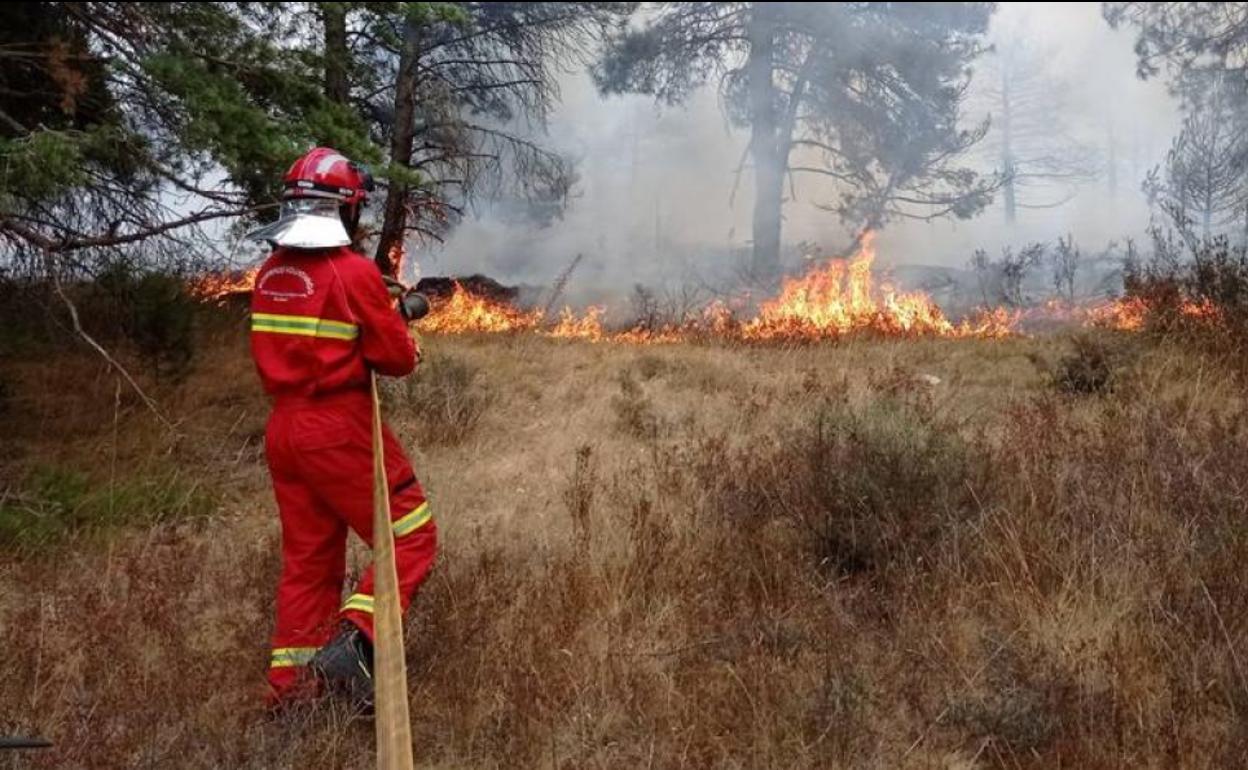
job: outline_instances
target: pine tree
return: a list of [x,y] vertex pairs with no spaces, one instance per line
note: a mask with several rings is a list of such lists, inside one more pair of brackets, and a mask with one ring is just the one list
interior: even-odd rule
[[100,254],[172,234],[206,221],[250,215],[275,199],[285,167],[312,143],[329,142],[364,161],[381,159],[364,122],[351,108],[328,99],[322,85],[325,67],[320,46],[303,44],[312,15],[309,7],[248,3],[26,3],[5,5],[0,12],[0,60],[4,90],[0,94],[0,235],[11,247],[9,259],[31,267],[70,264],[51,256],[82,251],[73,264],[84,265],[84,254]]
[[750,130],[749,152],[754,164],[754,269],[763,276],[778,271],[785,178],[799,173],[833,179],[841,192],[838,200],[824,205],[856,229],[881,226],[892,217],[968,217],[984,208],[998,182],[956,165],[955,160],[984,136],[986,124],[967,129],[959,124],[971,62],[981,51],[980,43],[992,8],[988,3],[661,3],[644,26],[616,34],[594,74],[602,92],[633,92],[651,94],[668,105],[681,102],[700,86],[716,79],[730,120]]

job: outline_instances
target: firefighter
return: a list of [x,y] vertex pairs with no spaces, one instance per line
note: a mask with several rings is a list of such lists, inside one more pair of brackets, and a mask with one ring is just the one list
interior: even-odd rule
[[[285,176],[281,215],[275,223],[250,235],[275,247],[256,277],[251,306],[251,349],[262,383],[274,402],[264,440],[281,521],[282,562],[268,675],[270,707],[331,692],[344,692],[367,705],[372,694],[373,572],[370,566],[345,602],[341,602],[348,528],[372,546],[371,372],[399,378],[414,371],[420,352],[404,323],[424,299],[417,295],[401,296],[398,311],[378,266],[351,248],[363,205],[374,185],[367,171],[330,148],[315,148],[294,163]],[[434,563],[436,530],[425,494],[402,447],[387,426],[383,437],[401,607],[405,610]]]

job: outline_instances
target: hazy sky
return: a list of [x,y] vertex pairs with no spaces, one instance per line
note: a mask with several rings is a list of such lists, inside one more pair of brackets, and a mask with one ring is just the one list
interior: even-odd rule
[[[486,210],[465,222],[445,245],[419,255],[424,274],[463,273],[480,270],[505,280],[547,283],[577,252],[587,255],[576,282],[613,284],[681,278],[687,254],[749,249],[752,195],[748,169],[732,197],[734,173],[746,142],[745,132],[728,128],[710,88],[681,107],[659,108],[646,96],[600,98],[583,72],[564,77],[561,102],[551,116],[547,143],[577,159],[581,178],[566,217],[545,230],[504,224]],[[1075,198],[1059,208],[1021,211],[1016,227],[1006,229],[1000,200],[972,221],[900,222],[889,225],[878,239],[880,263],[964,265],[973,250],[1073,233],[1085,249],[1099,249],[1110,239],[1137,233],[1147,224],[1148,210],[1138,188],[1145,171],[1163,158],[1179,117],[1162,81],[1142,82],[1136,77],[1132,30],[1112,31],[1102,19],[1098,3],[1001,3],[989,35],[999,46],[1023,37],[1029,46],[1043,52],[1048,76],[1066,98],[1068,131],[1103,153],[1112,134],[1117,139],[1118,193],[1111,197],[1105,176],[1082,187]],[[816,242],[828,250],[842,247],[849,235],[833,214],[818,210],[816,203],[832,200],[831,190],[803,182],[785,209],[785,242]]]

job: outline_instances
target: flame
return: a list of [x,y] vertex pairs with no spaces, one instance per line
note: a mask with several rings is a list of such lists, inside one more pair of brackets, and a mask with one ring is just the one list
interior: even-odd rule
[[651,329],[639,326],[615,334],[610,337],[611,342],[640,345],[671,344],[688,341],[696,335],[697,329],[691,324],[683,326],[665,325],[657,329]]
[[[450,297],[437,303],[421,324],[425,330],[438,333],[487,333],[533,331],[551,338],[644,345],[669,344],[701,340],[754,341],[808,341],[839,338],[847,334],[864,331],[892,336],[925,336],[996,339],[1011,336],[1033,324],[1076,324],[1139,332],[1159,309],[1143,297],[1131,296],[1084,305],[1053,298],[1039,306],[1013,310],[1002,307],[982,310],[954,325],[929,296],[921,292],[900,292],[889,284],[873,285],[874,233],[865,233],[859,252],[849,260],[833,260],[812,267],[804,275],[786,279],[776,297],[762,302],[756,315],[744,321],[737,316],[749,302],[749,296],[736,297],[731,304],[716,299],[696,318],[655,328],[642,326],[612,332],[604,326],[605,307],[591,305],[581,316],[566,306],[552,324],[547,324],[542,310],[523,310],[507,302],[474,294],[456,281]],[[188,282],[188,292],[202,301],[222,301],[230,296],[251,292],[259,269],[258,265],[245,271],[203,275]],[[1215,324],[1223,318],[1217,305],[1206,300],[1182,300],[1175,311],[1186,319]],[[400,270],[405,256],[402,244],[395,244],[388,253]]]
[[853,332],[870,330],[891,335],[978,336],[1001,336],[1007,333],[1013,322],[1002,311],[989,314],[989,318],[954,326],[929,296],[921,292],[899,292],[890,285],[882,285],[878,294],[874,291],[871,268],[875,258],[873,231],[863,235],[860,251],[850,260],[834,260],[813,268],[800,277],[786,279],[777,298],[762,303],[758,316],[741,327],[744,339],[756,340],[837,338]]
[[549,337],[582,339],[594,342],[602,341],[606,336],[601,323],[601,316],[605,309],[600,306],[591,306],[587,310],[585,315],[578,319],[573,311],[566,306],[561,313],[558,324],[546,333]]
[[221,273],[207,274],[191,280],[188,284],[187,288],[191,296],[202,301],[223,301],[232,295],[250,293],[253,288],[260,266],[258,265],[242,273]]
[[740,326],[729,306],[717,299],[706,307],[699,318],[692,318],[682,323],[666,323],[657,328],[638,326],[619,332],[604,332],[600,318],[603,312],[603,307],[590,307],[586,317],[578,320],[571,308],[564,308],[559,318],[559,325],[547,334],[551,337],[589,339],[590,343],[606,341],[624,344],[672,344],[710,338],[735,339],[740,337]]
[[1210,300],[1205,299],[1199,302],[1187,301],[1182,304],[1179,309],[1180,314],[1192,319],[1214,322],[1218,321],[1222,318],[1220,309]]
[[387,251],[387,256],[393,275],[402,280],[404,263],[406,255],[404,244],[400,241],[395,241]]
[[435,305],[431,313],[420,322],[426,331],[446,333],[489,333],[522,331],[535,328],[543,317],[540,311],[522,311],[507,303],[497,301],[471,293],[456,281],[451,297]]
[[1148,303],[1139,297],[1120,298],[1092,308],[1087,311],[1087,324],[1127,331],[1137,331],[1143,327],[1150,310]]
[[953,336],[962,337],[971,337],[993,339],[1001,339],[1016,334],[1023,314],[1018,311],[1012,311],[1002,307],[990,309],[982,309],[973,316],[962,321],[955,329]]
[[453,296],[423,322],[429,331],[450,333],[536,330],[551,338],[634,344],[669,344],[699,339],[716,339],[754,341],[830,339],[865,330],[889,335],[999,338],[1014,334],[1022,314],[1001,308],[981,312],[955,326],[929,297],[921,292],[901,292],[886,283],[875,290],[871,269],[874,259],[874,233],[865,233],[859,253],[849,260],[832,260],[784,283],[778,296],[762,303],[757,316],[746,322],[739,321],[735,311],[723,301],[712,302],[698,318],[657,328],[637,327],[612,333],[603,328],[604,307],[589,307],[581,317],[565,306],[552,328],[539,330],[544,318],[541,311],[523,311],[509,304],[474,295],[456,282]]
[[[1125,331],[1137,331],[1143,328],[1150,315],[1156,310],[1145,298],[1136,295],[1113,300],[1087,310],[1087,324]],[[1177,307],[1178,314],[1191,320],[1215,323],[1222,317],[1219,308],[1207,298],[1200,301],[1184,300]]]
[[[860,251],[851,260],[833,260],[813,268],[800,277],[787,279],[776,297],[762,303],[756,316],[744,322],[737,315],[748,302],[748,297],[737,297],[731,305],[719,299],[709,304],[698,317],[656,328],[639,326],[620,331],[608,331],[603,324],[606,308],[592,305],[580,315],[566,306],[552,325],[543,328],[545,317],[541,310],[523,310],[507,302],[475,294],[456,281],[450,297],[434,304],[433,310],[421,323],[423,330],[436,333],[488,333],[534,331],[551,338],[632,344],[672,344],[694,340],[793,341],[835,338],[861,330],[890,335],[998,338],[1016,333],[1020,323],[1034,311],[983,310],[955,325],[923,292],[899,292],[887,282],[875,289],[871,269],[874,259],[874,233],[865,233]],[[193,295],[208,301],[251,291],[259,266],[240,274],[203,276],[188,285]],[[1145,310],[1121,302],[1084,312],[1087,316],[1120,328],[1139,328]],[[1051,302],[1043,309],[1035,309],[1047,317],[1080,312],[1060,309],[1060,303]],[[402,244],[395,244],[388,253],[400,270],[405,256]],[[1209,315],[1213,309],[1193,310],[1192,315]]]

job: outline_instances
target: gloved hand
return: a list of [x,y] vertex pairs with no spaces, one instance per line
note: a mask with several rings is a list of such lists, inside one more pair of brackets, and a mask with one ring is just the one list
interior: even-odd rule
[[421,319],[430,311],[430,303],[425,295],[412,289],[405,292],[399,299],[399,312],[408,323]]
[[383,275],[383,280],[388,292],[392,298],[399,298],[407,291],[407,287],[401,282],[387,275]]
[[389,276],[383,276],[383,280],[391,297],[399,300],[398,309],[402,317],[409,323],[420,319],[427,315],[430,309],[430,303],[425,295],[406,286],[399,281]]

